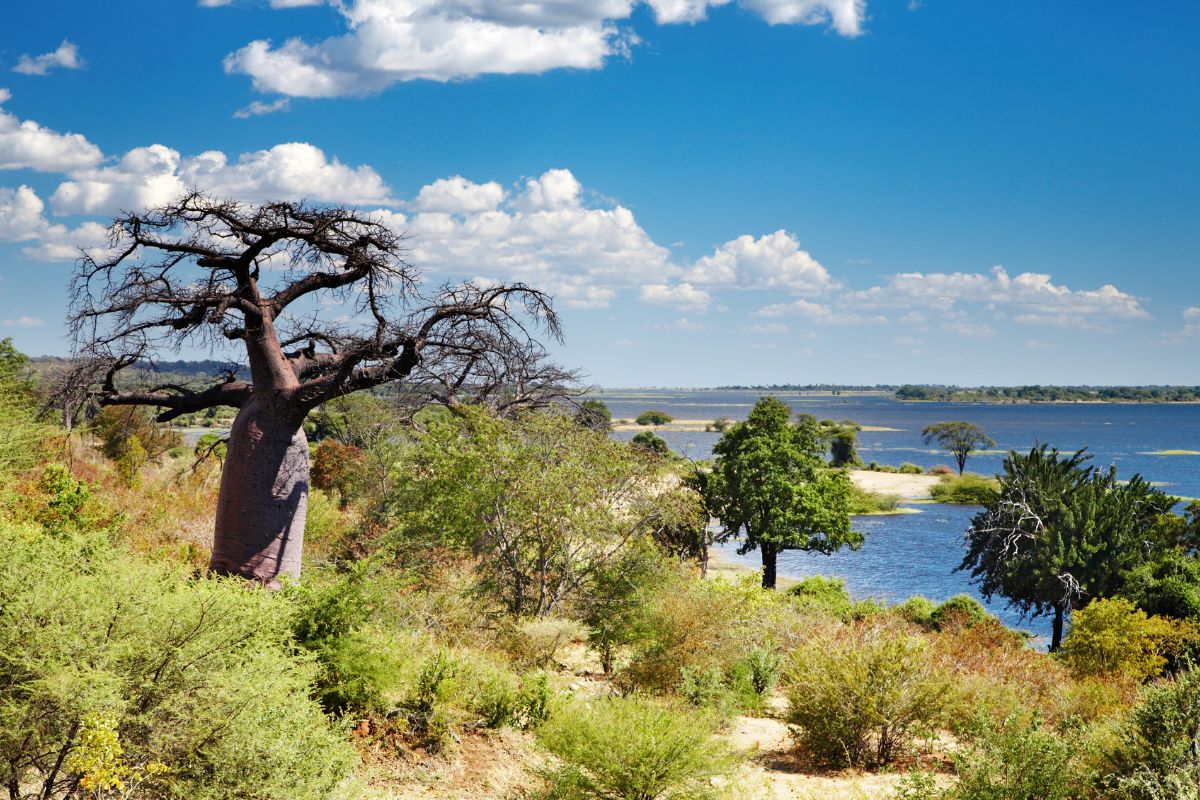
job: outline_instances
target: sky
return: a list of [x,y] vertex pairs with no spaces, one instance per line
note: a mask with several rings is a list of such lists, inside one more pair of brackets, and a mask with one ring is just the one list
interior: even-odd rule
[[566,325],[558,359],[606,386],[708,386],[738,383],[1200,384],[1200,18],[1200,4],[1185,2],[906,0],[727,0],[118,0],[5,4],[0,21],[0,334],[26,353],[67,355],[67,288],[79,249],[100,247],[114,214],[162,205],[190,188],[251,203],[279,199],[350,205],[406,233],[409,259],[431,286],[446,280],[522,281],[551,293]]

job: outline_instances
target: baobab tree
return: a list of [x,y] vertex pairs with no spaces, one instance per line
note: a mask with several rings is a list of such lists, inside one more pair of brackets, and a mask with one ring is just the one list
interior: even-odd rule
[[[192,193],[169,205],[115,219],[104,255],[83,254],[72,282],[72,329],[77,357],[106,364],[95,390],[100,404],[157,406],[161,422],[218,405],[238,407],[221,476],[210,570],[277,586],[281,576],[299,577],[309,478],[308,446],[303,426],[307,413],[328,400],[391,383],[423,392],[438,386],[442,402],[455,403],[473,395],[497,403],[518,397],[529,405],[546,398],[550,382],[507,376],[496,365],[508,365],[547,377],[569,373],[540,372],[546,360],[534,334],[560,335],[558,320],[546,295],[525,285],[446,285],[428,295],[419,285],[420,274],[402,257],[403,236],[357,211],[284,202],[250,205]],[[249,380],[233,370],[208,385],[121,386],[121,372],[183,346],[219,349],[221,345],[236,347],[248,363]]]

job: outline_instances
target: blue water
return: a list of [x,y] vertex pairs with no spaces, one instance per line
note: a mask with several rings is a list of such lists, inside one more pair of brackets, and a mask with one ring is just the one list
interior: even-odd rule
[[[775,395],[800,413],[898,430],[859,433],[859,454],[864,460],[896,465],[906,461],[925,467],[953,463],[949,455],[924,444],[919,431],[929,423],[963,419],[981,426],[997,443],[996,452],[974,455],[968,462],[967,469],[991,475],[1002,469],[1003,452],[1045,442],[1064,451],[1087,447],[1100,467],[1115,464],[1124,479],[1137,472],[1171,494],[1200,498],[1200,455],[1152,455],[1158,450],[1200,450],[1200,404],[1040,404],[904,403],[880,396],[817,396],[779,391]],[[938,601],[963,591],[978,596],[966,574],[953,572],[963,556],[962,535],[977,507],[921,505],[922,513],[855,518],[855,527],[868,535],[860,551],[844,551],[827,557],[792,550],[780,556],[779,574],[794,577],[821,574],[842,577],[853,595],[895,601],[919,593]],[[743,419],[763,392],[704,390],[608,390],[595,396],[609,405],[615,419],[632,419],[647,409],[663,409],[678,419]],[[720,433],[658,431],[676,452],[695,458],[707,458]],[[998,600],[988,607],[1009,625],[1048,635],[1048,619],[1023,619]],[[721,548],[729,558],[758,567],[757,552],[738,557],[733,544]],[[628,440],[634,433],[622,432],[613,435]]]

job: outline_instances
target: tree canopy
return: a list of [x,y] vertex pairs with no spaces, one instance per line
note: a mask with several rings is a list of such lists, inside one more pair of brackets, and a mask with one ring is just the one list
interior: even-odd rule
[[1118,481],[1115,468],[1102,470],[1089,467],[1090,456],[1082,450],[1066,456],[1042,444],[1026,454],[1010,453],[1006,459],[998,497],[974,517],[966,535],[967,553],[958,569],[969,570],[986,597],[1001,596],[1027,614],[1053,614],[1052,650],[1061,644],[1064,620],[1072,609],[1092,598],[1112,596],[1120,591],[1135,568],[1171,547],[1172,525],[1163,520],[1178,500],[1159,491],[1136,474],[1128,482]]
[[981,429],[972,423],[963,421],[950,421],[932,424],[923,429],[922,434],[926,444],[937,442],[941,448],[955,456],[960,476],[963,473],[968,456],[977,450],[993,446],[997,443]]
[[774,588],[776,581],[776,557],[780,551],[793,548],[830,554],[844,546],[859,547],[863,536],[851,529],[849,511],[850,481],[844,470],[830,470],[824,461],[825,441],[816,422],[807,417],[792,425],[788,406],[772,396],[758,400],[746,421],[734,425],[714,446],[715,463],[706,488],[710,507],[721,522],[726,537],[743,536],[740,553],[758,548],[763,558],[763,587]]

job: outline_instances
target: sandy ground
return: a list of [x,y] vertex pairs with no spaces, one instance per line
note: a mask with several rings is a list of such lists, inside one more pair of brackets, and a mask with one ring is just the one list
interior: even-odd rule
[[740,717],[734,720],[732,731],[725,736],[738,748],[749,755],[747,762],[732,780],[733,796],[739,800],[884,800],[903,776],[902,772],[873,774],[854,771],[833,772],[826,774],[806,774],[794,755],[794,744],[787,725],[774,718]]
[[929,499],[931,488],[939,482],[940,477],[922,474],[908,474],[877,472],[862,470],[853,470],[849,473],[855,485],[862,489],[881,494],[895,495],[908,499]]

